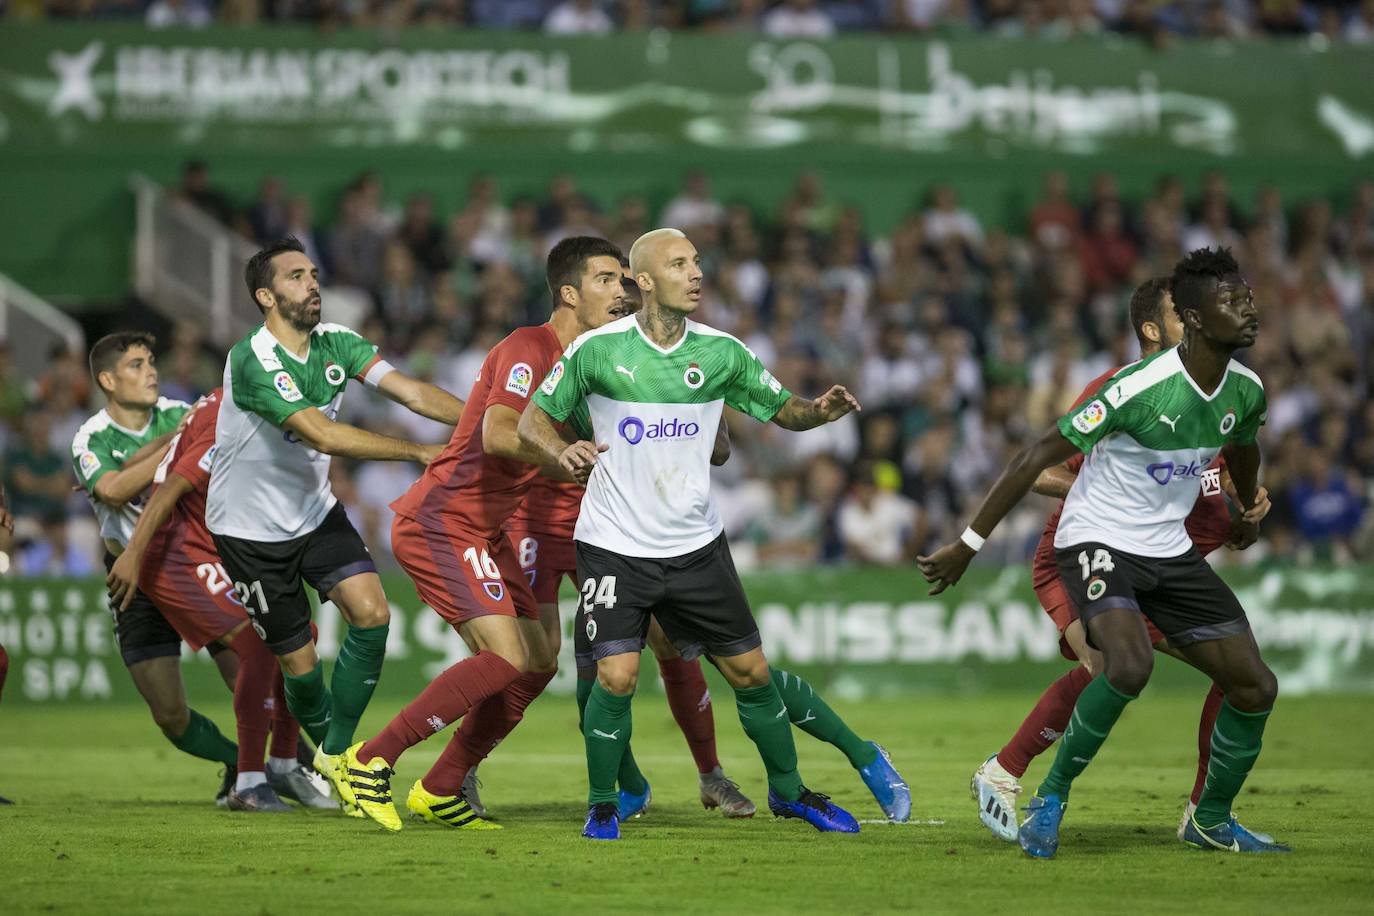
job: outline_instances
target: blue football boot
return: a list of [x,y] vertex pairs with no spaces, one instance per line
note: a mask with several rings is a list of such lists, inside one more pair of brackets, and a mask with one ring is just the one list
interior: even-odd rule
[[601,840],[618,840],[620,835],[619,826],[620,820],[616,803],[599,803],[590,807],[582,835],[587,838]]
[[648,808],[651,802],[651,790],[646,780],[644,793],[637,795],[629,793],[622,789],[618,793],[618,813],[621,821],[641,816]]
[[874,742],[866,742],[876,750],[877,755],[872,763],[858,770],[863,781],[872,793],[889,820],[903,823],[909,820],[911,809],[910,790],[905,782],[892,764],[890,756],[884,748]]
[[1036,796],[1031,798],[1027,807],[1029,815],[1019,829],[1018,837],[1021,848],[1029,855],[1040,858],[1052,858],[1056,855],[1059,839],[1059,830],[1066,805],[1057,795],[1052,794],[1044,797]]
[[768,797],[768,805],[771,812],[778,817],[803,819],[821,832],[836,832],[855,833],[859,832],[859,825],[856,819],[848,812],[830,803],[828,796],[810,791],[803,787],[802,794],[797,801],[785,801],[770,789]]
[[1240,825],[1233,814],[1227,821],[1212,828],[1204,829],[1198,824],[1195,816],[1190,817],[1184,831],[1183,840],[1186,844],[1203,850],[1254,853],[1283,853],[1292,851],[1290,847],[1263,839]]

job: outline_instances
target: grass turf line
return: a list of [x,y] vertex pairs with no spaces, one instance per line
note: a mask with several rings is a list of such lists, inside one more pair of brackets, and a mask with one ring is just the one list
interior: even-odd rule
[[[1075,789],[1056,862],[1033,862],[982,829],[967,789],[970,772],[1009,735],[1034,698],[1026,694],[836,704],[860,734],[886,744],[913,792],[913,826],[868,825],[859,836],[821,836],[802,823],[767,816],[762,768],[727,704],[717,704],[717,731],[726,770],[761,808],[754,820],[729,821],[700,809],[692,762],[660,696],[637,700],[634,745],[655,793],[650,813],[625,825],[620,844],[595,844],[578,836],[585,809],[585,779],[572,698],[543,696],[483,770],[483,798],[508,829],[472,834],[410,822],[398,836],[328,812],[249,816],[215,809],[216,768],[173,751],[140,707],[81,708],[0,706],[0,793],[19,802],[0,811],[0,910],[7,912],[290,913],[304,906],[340,914],[370,912],[838,912],[1053,912],[1119,909],[1143,913],[1366,912],[1374,881],[1367,866],[1374,848],[1362,801],[1374,795],[1367,727],[1374,704],[1368,697],[1282,698],[1266,733],[1264,753],[1236,808],[1245,822],[1298,848],[1290,857],[1242,857],[1198,853],[1180,845],[1173,834],[1193,773],[1197,711],[1202,697],[1175,691],[1146,696],[1132,707]],[[809,785],[867,820],[882,815],[841,755],[797,732],[802,771]],[[395,783],[398,803],[441,748],[434,739],[403,757]],[[379,696],[358,734],[372,734],[400,702]],[[229,705],[199,705],[229,732]],[[1029,794],[1049,763],[1045,754],[1024,780]]]

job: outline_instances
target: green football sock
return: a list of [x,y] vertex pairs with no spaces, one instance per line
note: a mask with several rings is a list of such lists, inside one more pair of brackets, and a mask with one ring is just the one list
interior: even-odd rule
[[801,795],[803,787],[798,770],[797,756],[786,708],[779,693],[771,682],[758,687],[735,689],[737,709],[745,733],[756,745],[764,764],[770,789],[785,801],[796,801]]
[[297,676],[283,671],[284,691],[289,711],[315,744],[323,745],[330,724],[332,703],[329,691],[324,682],[322,663],[318,662],[309,673]]
[[814,690],[812,686],[796,674],[772,668],[771,678],[788,711],[790,722],[813,737],[832,745],[844,753],[853,767],[857,769],[872,764],[878,755],[875,746],[859,738]]
[[589,783],[588,805],[618,802],[617,784],[622,758],[629,746],[632,730],[631,703],[633,694],[618,696],[610,693],[598,681],[593,683],[585,708],[583,730],[587,759]]
[[212,721],[192,709],[189,713],[188,726],[181,736],[173,738],[168,736],[170,742],[179,750],[192,756],[221,763],[227,766],[236,766],[238,761],[238,749],[236,744],[225,736]]
[[1196,809],[1195,818],[1198,825],[1207,828],[1226,822],[1230,816],[1232,803],[1242,787],[1260,751],[1269,710],[1251,713],[1237,710],[1227,702],[1222,702],[1211,738],[1211,753],[1204,788]]
[[1105,741],[1106,737],[1128,703],[1135,698],[1121,692],[1111,685],[1105,675],[1098,675],[1086,687],[1076,703],[1051,768],[1035,794],[1042,797],[1052,794],[1067,802],[1071,783],[1087,766]]
[[326,754],[339,754],[352,744],[357,725],[373,694],[382,669],[390,624],[378,626],[365,628],[350,626],[341,647],[333,669],[330,686],[332,697],[331,718],[323,744]]
[[[618,784],[621,789],[636,795],[644,793],[648,787],[647,781],[638,767],[631,746],[626,744],[618,773]],[[596,681],[595,677],[586,679],[579,677],[576,683],[576,693],[579,715],[579,730],[583,729],[585,718],[585,710],[594,685]]]

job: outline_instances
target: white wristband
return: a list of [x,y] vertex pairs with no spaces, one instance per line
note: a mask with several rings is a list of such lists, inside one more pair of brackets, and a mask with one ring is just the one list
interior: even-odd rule
[[986,539],[975,532],[971,526],[966,528],[960,537],[960,540],[975,552],[979,551],[985,544]]

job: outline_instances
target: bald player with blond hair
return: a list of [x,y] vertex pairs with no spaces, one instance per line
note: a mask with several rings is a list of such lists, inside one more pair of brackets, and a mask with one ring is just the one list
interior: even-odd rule
[[736,572],[710,490],[710,462],[716,430],[726,406],[790,430],[805,430],[840,419],[860,405],[838,384],[817,399],[792,396],[738,339],[689,319],[699,306],[703,276],[696,247],[679,229],[657,229],[640,237],[630,249],[630,271],[643,296],[642,310],[582,335],[567,348],[523,413],[518,429],[523,442],[553,463],[568,447],[555,426],[585,408],[596,445],[577,452],[591,473],[574,533],[581,590],[576,629],[596,661],[597,679],[587,703],[583,726],[589,773],[589,813],[582,835],[594,839],[619,839],[616,778],[633,729],[630,709],[651,614],[685,659],[706,654],[734,689],[741,724],[758,749],[768,776],[770,809],[776,816],[802,819],[822,831],[858,832],[857,819],[802,783],[788,714],[805,730],[842,748],[891,819],[909,817],[909,791],[880,748],[855,736],[810,688],[793,675],[769,667],[749,604]]

